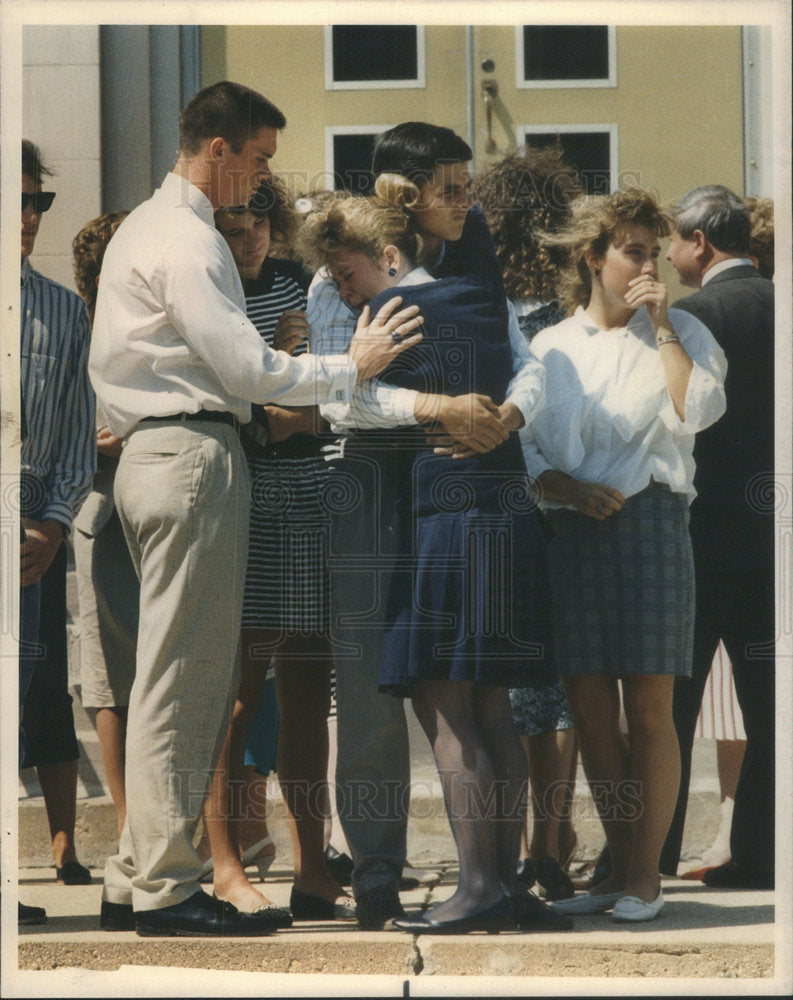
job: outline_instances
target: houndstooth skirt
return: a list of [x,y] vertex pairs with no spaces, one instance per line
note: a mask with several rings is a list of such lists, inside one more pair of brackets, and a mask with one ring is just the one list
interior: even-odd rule
[[644,490],[628,499],[620,511],[601,522],[569,509],[552,510],[547,513],[554,533],[549,544],[549,552],[557,664],[562,675],[605,674],[619,676],[635,674],[666,674],[687,676],[691,674],[694,624],[694,569],[688,526],[689,512],[687,498],[654,481]]

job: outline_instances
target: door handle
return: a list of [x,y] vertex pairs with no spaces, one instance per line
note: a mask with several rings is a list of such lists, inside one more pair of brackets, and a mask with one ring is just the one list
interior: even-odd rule
[[494,79],[486,79],[482,81],[481,90],[485,106],[487,131],[486,152],[491,153],[496,151],[496,143],[492,135],[492,120],[493,106],[498,93],[498,82]]

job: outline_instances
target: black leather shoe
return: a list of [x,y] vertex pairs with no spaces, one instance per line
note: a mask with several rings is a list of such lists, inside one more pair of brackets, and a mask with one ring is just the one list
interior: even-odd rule
[[405,918],[405,913],[400,901],[396,886],[388,885],[381,885],[357,897],[355,914],[357,918],[359,928],[363,930],[382,930],[386,924],[395,918]]
[[329,844],[325,850],[325,860],[327,869],[333,878],[339,885],[346,886],[351,885],[351,877],[354,866],[354,862],[346,853],[342,853],[338,851]]
[[276,926],[269,917],[242,913],[229,903],[212,898],[206,893],[200,890],[181,903],[160,909],[135,912],[136,931],[139,936],[241,937],[267,935],[275,932]]
[[45,909],[41,907],[33,906],[18,902],[18,925],[22,926],[26,926],[43,924],[47,922],[47,917]]
[[290,908],[294,920],[309,921],[331,921],[337,919],[353,919],[356,914],[352,899],[344,903],[340,903],[300,891],[293,887],[290,896]]
[[56,880],[67,885],[87,885],[92,883],[92,878],[89,870],[78,862],[74,861],[68,861],[60,867],[56,867]]
[[100,926],[103,931],[135,931],[135,919],[132,904],[118,904],[102,900],[100,911]]
[[702,876],[702,882],[708,887],[756,890],[767,890],[774,889],[775,883],[775,872],[754,868],[731,861],[709,870]]
[[515,929],[511,899],[504,897],[491,906],[465,917],[445,920],[434,920],[427,915],[394,919],[393,924],[395,928],[413,933],[452,934],[464,934],[474,931],[484,931],[495,934],[502,930]]
[[542,898],[553,901],[571,898],[575,895],[575,889],[571,880],[564,872],[555,859],[546,856],[536,865],[536,882],[539,888],[539,893]]
[[547,905],[526,889],[511,896],[512,911],[516,927],[523,931],[547,931],[552,932],[572,930],[573,924],[569,917]]
[[532,859],[527,857],[519,860],[517,867],[517,877],[518,881],[529,889],[534,886],[536,879],[536,871],[534,863]]

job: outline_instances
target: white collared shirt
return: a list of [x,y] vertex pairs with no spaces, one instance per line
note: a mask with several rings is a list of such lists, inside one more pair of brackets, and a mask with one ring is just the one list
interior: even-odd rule
[[89,372],[112,433],[123,437],[144,417],[208,410],[231,412],[243,422],[250,420],[250,402],[312,405],[332,399],[346,403],[352,394],[357,370],[347,355],[333,358],[304,355],[296,359],[268,347],[246,315],[242,283],[227,244],[215,227],[212,203],[199,189],[175,173],[168,174],[159,190],[130,214],[111,240],[103,260],[90,353]]
[[[725,412],[726,402],[723,384],[727,366],[725,355],[707,328],[691,314],[670,308],[669,319],[693,363],[685,400],[685,422],[678,418],[668,391],[655,332],[643,306],[623,329],[602,330],[580,306],[572,317],[537,334],[531,345],[546,371],[546,405],[530,426],[520,431],[528,473],[535,478],[551,468],[587,482],[599,482],[615,488],[628,498],[644,489],[652,479],[667,484],[673,492],[685,493],[691,502],[696,495],[693,485],[695,466],[692,457],[695,433],[715,422]],[[543,501],[543,507],[565,506],[559,502]]]
[[755,267],[754,262],[748,258],[736,257],[722,260],[711,267],[703,276],[701,282],[701,286],[703,286],[714,277],[718,274],[733,267],[744,266]]

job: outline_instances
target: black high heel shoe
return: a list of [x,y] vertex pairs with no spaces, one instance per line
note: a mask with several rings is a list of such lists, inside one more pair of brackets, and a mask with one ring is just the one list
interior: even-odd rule
[[293,887],[290,896],[290,909],[294,920],[329,921],[340,919],[354,919],[356,915],[355,906],[352,900],[348,903],[340,903],[302,892]]
[[515,926],[512,903],[508,897],[503,897],[493,905],[468,916],[445,920],[433,920],[426,915],[414,917],[396,918],[392,921],[393,926],[401,930],[413,933],[449,934],[463,934],[475,931],[485,931],[492,934],[498,933],[502,930],[512,930]]

